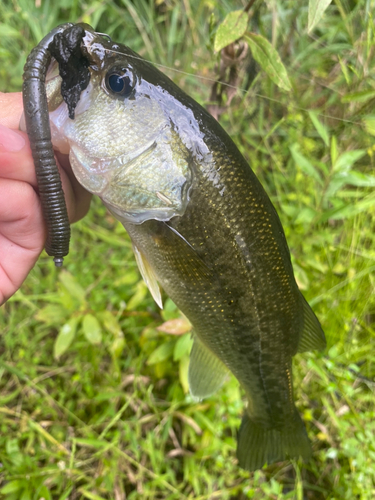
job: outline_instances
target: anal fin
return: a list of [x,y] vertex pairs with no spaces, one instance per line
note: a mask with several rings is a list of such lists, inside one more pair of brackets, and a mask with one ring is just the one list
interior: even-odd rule
[[311,308],[305,299],[303,297],[304,315],[304,324],[303,329],[299,343],[297,352],[303,352],[315,350],[323,350],[326,346],[326,341],[324,333],[318,320]]
[[196,399],[200,400],[209,396],[216,392],[220,388],[224,382],[229,370],[216,355],[214,355],[196,336],[190,356],[190,361],[188,373],[188,378],[191,395]]
[[162,299],[160,290],[155,274],[148,261],[143,254],[133,242],[133,249],[137,264],[143,279],[149,289],[152,296],[159,307],[163,309]]

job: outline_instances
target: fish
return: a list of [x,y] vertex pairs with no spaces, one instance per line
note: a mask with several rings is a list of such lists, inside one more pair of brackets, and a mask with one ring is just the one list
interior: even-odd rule
[[125,45],[121,45],[83,24],[85,31],[81,46],[89,62],[90,82],[80,93],[78,102],[69,107],[61,95],[62,79],[54,63],[48,72],[46,82],[52,140],[55,149],[68,154],[76,178],[88,191],[99,196],[107,208],[123,225],[130,237],[140,272],[157,304],[162,307],[161,286],[192,324],[194,341],[190,356],[188,378],[191,395],[199,400],[210,396],[220,388],[230,372],[238,380],[246,396],[247,404],[238,433],[237,458],[241,468],[252,471],[275,462],[298,457],[309,460],[312,448],[305,427],[296,407],[293,394],[292,357],[299,352],[324,349],[326,342],[320,323],[299,289],[294,276],[290,253],[279,216],[260,182],[228,134],[208,112],[164,74]]

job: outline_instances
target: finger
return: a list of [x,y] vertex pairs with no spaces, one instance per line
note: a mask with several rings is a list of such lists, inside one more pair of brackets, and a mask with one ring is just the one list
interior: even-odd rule
[[[29,183],[37,190],[37,184],[34,165],[28,138],[26,133],[8,128],[18,128],[19,121],[23,110],[21,93],[12,93],[8,94],[0,93],[0,178],[19,180]],[[90,206],[91,196],[77,181],[71,169],[68,156],[57,153],[59,161],[58,164],[70,222],[75,222],[83,217],[87,212]],[[59,168],[62,164],[63,169]]]
[[30,184],[36,188],[37,184],[34,165],[31,153],[31,151],[27,134],[19,131],[12,130],[4,126],[0,125],[0,178],[19,180]]
[[44,245],[46,233],[41,211],[40,200],[31,186],[24,182],[2,179],[0,183],[0,304],[6,300],[19,288],[36,261]]
[[[19,131],[12,130],[0,125],[0,178],[27,182],[37,190],[37,183],[34,164],[32,157],[27,134]],[[70,222],[75,222],[83,217],[88,211],[91,199],[91,195],[79,184],[71,170],[68,156],[58,153],[58,157],[64,167],[59,169]],[[14,151],[17,147],[19,150]],[[13,151],[8,150],[13,148]]]
[[22,93],[4,93],[0,92],[0,124],[12,129],[18,129],[21,116],[23,112]]

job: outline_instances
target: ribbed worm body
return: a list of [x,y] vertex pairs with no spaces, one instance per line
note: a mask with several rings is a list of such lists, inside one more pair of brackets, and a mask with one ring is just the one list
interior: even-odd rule
[[71,22],[53,29],[31,52],[27,59],[24,69],[23,98],[25,122],[34,161],[43,214],[47,227],[47,240],[45,246],[46,252],[53,257],[56,265],[61,267],[64,257],[69,253],[70,228],[64,195],[51,141],[48,107],[45,86],[45,81],[47,70],[51,61],[51,55],[48,48],[55,35],[72,26]]

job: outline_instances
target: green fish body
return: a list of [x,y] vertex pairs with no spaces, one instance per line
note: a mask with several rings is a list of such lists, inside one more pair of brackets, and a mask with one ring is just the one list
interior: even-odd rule
[[68,116],[67,107],[56,92],[59,86],[58,76],[50,75],[48,85],[53,144],[63,152],[70,152],[70,160],[76,177],[89,191],[100,196],[108,208],[123,224],[131,238],[140,270],[156,301],[161,305],[158,282],[192,323],[195,334],[189,369],[189,382],[192,395],[199,399],[209,396],[220,387],[229,371],[237,378],[246,394],[248,406],[239,431],[237,455],[242,468],[253,470],[273,462],[295,457],[309,458],[311,451],[305,428],[294,404],[292,381],[292,357],[298,352],[325,347],[325,338],[318,321],[299,290],[295,281],[289,251],[279,217],[259,181],[230,138],[212,116],[164,75],[125,46],[115,44],[86,28],[85,46],[90,60],[91,79],[88,88],[82,92],[73,121]]

